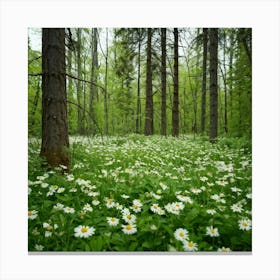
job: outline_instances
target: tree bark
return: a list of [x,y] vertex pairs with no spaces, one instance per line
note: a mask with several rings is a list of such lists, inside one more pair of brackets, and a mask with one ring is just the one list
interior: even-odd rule
[[210,33],[209,31],[210,39],[210,140],[212,143],[215,142],[218,135],[218,82],[217,78],[218,56],[218,29],[216,28],[210,28]]
[[70,160],[68,151],[69,145],[67,119],[66,93],[65,52],[65,30],[62,28],[43,28],[42,33],[42,116],[42,142],[40,155],[45,158],[48,164],[52,167],[63,165],[69,169],[69,164]]
[[179,133],[179,95],[178,76],[178,71],[179,73],[178,64],[178,29],[176,28],[174,28],[174,93],[173,98],[172,117],[172,136],[178,137]]
[[161,59],[161,135],[167,136],[166,135],[166,28],[162,28],[161,31],[161,50],[162,54]]
[[[78,116],[77,123],[77,132],[80,134],[82,134],[82,119],[81,94],[82,92],[81,81],[79,80],[77,80],[77,102],[79,106],[77,109],[78,111],[77,118]],[[82,77],[81,74],[81,30],[79,27],[77,30],[77,75],[80,80]]]
[[205,132],[206,110],[206,88],[207,70],[207,54],[208,48],[207,50],[208,40],[208,28],[203,28],[203,69],[202,86],[202,90],[201,109],[201,134],[204,134]]
[[97,32],[97,28],[93,28],[91,34],[91,39],[92,37],[91,44],[91,71],[91,75],[90,82],[91,80],[90,89],[90,95],[89,110],[91,121],[90,130],[93,135],[95,133],[94,128],[94,122],[95,118],[94,113],[94,99],[98,94],[98,87],[95,86],[94,83],[97,83],[98,60],[98,47]]
[[140,133],[141,125],[141,106],[140,91],[140,87],[141,69],[141,42],[140,37],[139,35],[138,50],[138,64],[137,81],[137,104],[136,121],[136,133]]
[[152,84],[152,68],[151,61],[152,53],[151,49],[152,49],[151,45],[152,37],[152,29],[148,28],[147,50],[147,54],[146,75],[146,98],[145,119],[145,128],[144,133],[146,136],[154,134],[153,133],[153,105]]
[[108,135],[109,131],[108,122],[108,96],[107,92],[108,76],[108,28],[106,28],[106,48],[105,65],[105,83],[104,88],[105,86],[104,99],[104,113],[105,131],[105,135]]

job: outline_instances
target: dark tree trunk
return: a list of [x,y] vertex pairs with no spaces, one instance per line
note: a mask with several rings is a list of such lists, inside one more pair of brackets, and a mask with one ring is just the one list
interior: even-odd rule
[[137,82],[137,104],[136,121],[136,133],[140,133],[141,127],[141,105],[140,92],[140,88],[141,66],[141,42],[139,37],[138,48],[138,65]]
[[31,113],[31,118],[32,120],[31,125],[31,129],[34,126],[35,122],[35,116],[38,104],[40,91],[40,80],[39,78],[37,82],[37,86],[36,93],[34,98],[33,107]]
[[223,49],[224,57],[223,61],[224,71],[224,76],[223,74],[224,80],[224,100],[224,127],[225,133],[228,133],[228,102],[227,97],[228,99],[228,95],[227,86],[228,88],[227,81],[227,77],[226,60],[226,44],[227,40],[226,33],[224,30],[224,51]]
[[91,75],[90,82],[91,80],[90,89],[90,98],[89,105],[90,123],[91,123],[90,127],[90,131],[93,135],[95,133],[94,128],[94,117],[95,119],[94,112],[94,98],[97,97],[98,93],[98,88],[93,84],[98,82],[97,81],[98,61],[98,45],[97,34],[97,30],[95,27],[93,30],[92,28],[91,39],[92,37],[91,44],[91,56],[92,54],[91,61]]
[[202,86],[202,90],[201,109],[201,134],[204,134],[205,132],[206,110],[206,88],[207,70],[207,55],[208,47],[207,49],[208,41],[208,30],[207,28],[203,28],[203,69]]
[[211,142],[215,142],[218,135],[218,82],[217,77],[218,55],[218,29],[216,28],[210,28],[210,33],[209,31],[210,39],[210,140]]
[[162,54],[161,59],[161,135],[166,135],[166,28],[162,28],[161,31],[161,50]]
[[77,30],[77,74],[78,78],[77,83],[77,102],[78,104],[77,111],[78,109],[77,130],[80,135],[82,132],[82,115],[81,96],[82,91],[81,82],[82,77],[81,74],[81,30],[79,27]]
[[147,51],[146,78],[146,98],[145,119],[145,128],[144,133],[146,136],[154,134],[153,133],[153,105],[152,84],[152,69],[151,65],[152,49],[151,45],[152,37],[152,29],[148,27]]
[[178,76],[178,29],[176,28],[174,28],[174,94],[173,98],[172,115],[172,136],[176,136],[176,138],[179,134],[179,95]]
[[[69,47],[67,53],[67,73],[71,75],[72,69],[72,51]],[[68,78],[67,81],[67,98],[68,100],[72,100],[73,96],[72,97],[73,89],[73,82],[71,78]],[[71,106],[67,106],[68,108],[68,116],[70,120],[71,118],[72,112],[72,108]],[[70,122],[69,125],[69,130],[70,132],[72,128]]]
[[40,155],[45,158],[48,164],[53,167],[60,165],[63,165],[69,168],[69,154],[68,150],[69,146],[67,119],[66,93],[65,52],[65,30],[62,28],[43,28],[42,33],[42,103],[42,142]]

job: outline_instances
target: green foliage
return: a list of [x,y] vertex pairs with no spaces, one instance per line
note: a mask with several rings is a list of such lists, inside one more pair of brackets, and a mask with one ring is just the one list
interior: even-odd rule
[[[71,154],[72,162],[70,175],[62,172],[60,167],[52,172],[43,168],[38,154],[40,142],[34,139],[29,141],[29,190],[28,209],[38,211],[38,216],[28,222],[28,247],[30,252],[42,245],[45,251],[183,251],[182,242],[175,239],[174,232],[179,228],[185,228],[189,234],[189,240],[195,242],[199,251],[216,251],[224,246],[234,251],[251,251],[251,230],[240,230],[239,221],[244,218],[251,219],[251,150],[247,138],[222,138],[214,145],[210,144],[207,138],[198,137],[196,140],[186,135],[179,138],[154,136],[146,137],[134,134],[124,137],[107,137],[103,139],[99,137],[79,137],[71,138]],[[136,218],[135,224],[137,232],[129,236],[122,231],[122,225],[126,225],[123,215],[123,209],[128,209]],[[74,237],[74,230],[80,225],[94,227],[95,233],[87,238]],[[168,211],[167,205],[176,202],[183,206],[176,214]],[[208,226],[218,227],[219,237],[212,237],[205,233]],[[158,204],[164,211],[163,216],[151,211],[152,204]],[[114,217],[120,220],[118,226],[110,226],[107,221],[107,217]],[[134,212],[132,208],[135,199],[142,203],[141,212]],[[114,207],[107,207],[108,198],[115,202]],[[236,212],[232,210],[233,205],[239,205],[242,209]],[[63,211],[67,207],[73,208],[74,214]],[[93,211],[83,210],[87,203]],[[64,205],[61,210],[56,209],[59,202]],[[207,210],[214,210],[215,214],[209,214]],[[181,201],[184,196],[188,201]],[[45,223],[50,224],[48,229]]]

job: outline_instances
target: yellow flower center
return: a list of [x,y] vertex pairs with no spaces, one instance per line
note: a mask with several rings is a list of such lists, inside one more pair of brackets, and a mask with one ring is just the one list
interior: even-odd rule
[[189,247],[193,247],[193,242],[189,242],[188,245]]
[[89,230],[85,227],[82,227],[81,230],[82,233],[84,233],[88,231]]
[[247,222],[244,221],[242,224],[245,228],[246,227],[248,226]]
[[157,205],[153,205],[153,208],[157,209],[159,207]]
[[28,216],[32,216],[33,215],[32,211],[28,211]]
[[131,220],[129,219],[131,219],[131,215],[127,215],[127,219]]
[[222,248],[221,252],[222,251],[223,252],[227,252],[227,249],[226,248]]
[[111,218],[111,221],[114,222],[115,222],[115,218]]
[[214,231],[216,230],[212,229],[209,231],[213,234],[216,232]]
[[184,237],[185,236],[184,232],[181,231],[179,234],[180,237]]
[[138,205],[134,205],[134,209],[138,209]]
[[131,230],[132,228],[132,226],[130,225],[126,225],[126,230]]

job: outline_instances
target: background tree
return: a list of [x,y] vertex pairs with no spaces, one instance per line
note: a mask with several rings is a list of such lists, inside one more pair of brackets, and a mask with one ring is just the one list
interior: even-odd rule
[[215,142],[218,135],[218,81],[217,77],[218,59],[218,29],[216,28],[210,28],[209,30],[210,42],[210,140],[211,142]]
[[69,145],[67,119],[66,95],[65,52],[65,29],[61,28],[44,28],[42,32],[42,91],[43,95],[42,100],[42,133],[41,156],[45,158],[48,164],[53,167],[59,165],[63,165],[69,168],[69,163],[70,161],[68,149]]
[[162,28],[161,31],[161,135],[166,135],[166,28]]

